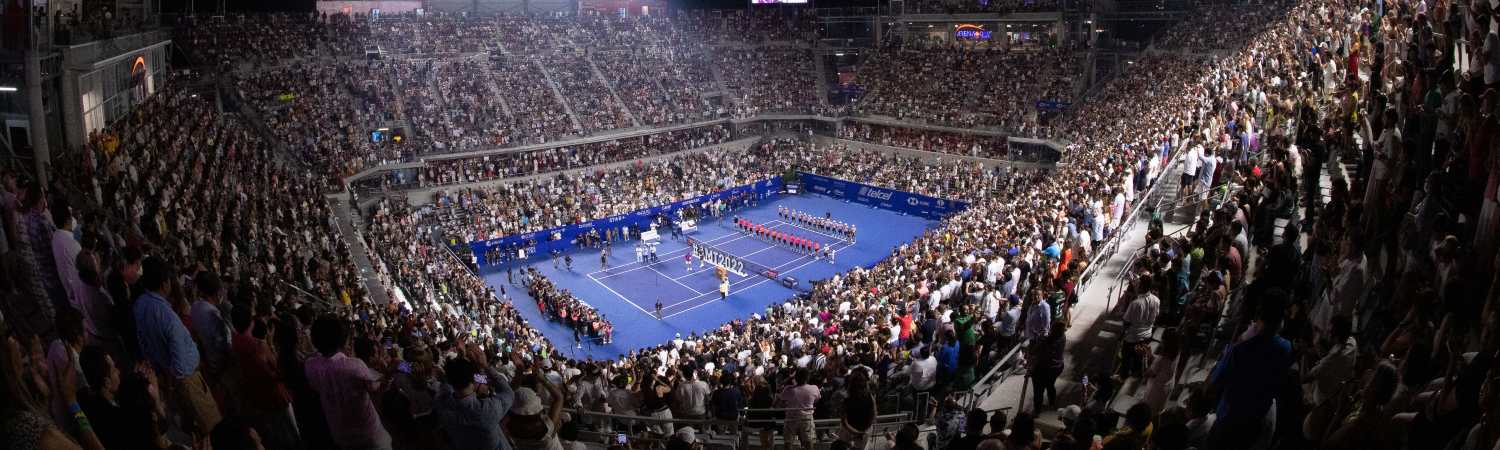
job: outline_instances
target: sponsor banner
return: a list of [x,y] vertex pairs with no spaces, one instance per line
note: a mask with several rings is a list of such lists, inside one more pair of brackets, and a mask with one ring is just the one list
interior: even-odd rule
[[937,198],[913,193],[882,188],[845,180],[804,173],[799,173],[804,186],[808,191],[833,197],[934,220],[965,209],[968,205],[964,202]]
[[525,249],[527,255],[547,254],[553,251],[570,249],[575,245],[578,237],[596,231],[602,236],[608,230],[620,232],[634,226],[645,228],[658,215],[668,215],[687,207],[693,207],[749,192],[760,198],[782,191],[784,184],[779,176],[666,205],[646,208],[633,212],[587,222],[498,238],[476,241],[467,244],[476,256],[481,267],[487,266],[486,255],[490,249],[499,247],[513,253],[518,249]]

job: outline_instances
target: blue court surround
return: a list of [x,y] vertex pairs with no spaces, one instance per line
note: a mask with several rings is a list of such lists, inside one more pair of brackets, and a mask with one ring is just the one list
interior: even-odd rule
[[[747,318],[754,313],[764,313],[765,307],[793,296],[796,292],[751,271],[754,264],[775,268],[785,276],[796,277],[806,289],[809,280],[822,280],[857,266],[869,267],[890,254],[893,248],[916,238],[939,222],[815,194],[776,197],[755,207],[734,212],[740,216],[775,229],[818,241],[836,249],[835,261],[816,259],[731,229],[729,217],[700,224],[692,237],[750,262],[746,268],[747,276],[730,275],[730,294],[721,302],[713,266],[684,265],[683,255],[688,251],[685,240],[672,238],[665,231],[658,249],[659,263],[649,264],[635,262],[634,240],[612,246],[608,268],[600,269],[599,249],[575,249],[568,253],[574,258],[572,271],[544,256],[520,263],[537,269],[546,277],[603,313],[616,326],[613,345],[585,344],[583,349],[574,348],[572,331],[561,324],[543,319],[535,303],[520,284],[519,265],[516,285],[507,285],[505,269],[489,271],[483,278],[498,290],[503,286],[521,314],[562,352],[573,358],[615,358],[634,350],[656,346],[671,340],[677,334],[710,331],[731,320]],[[826,231],[794,225],[777,217],[778,205],[818,215],[831,212],[833,219],[853,224],[858,230],[857,243],[845,243]],[[664,305],[660,321],[653,310],[657,300]]]

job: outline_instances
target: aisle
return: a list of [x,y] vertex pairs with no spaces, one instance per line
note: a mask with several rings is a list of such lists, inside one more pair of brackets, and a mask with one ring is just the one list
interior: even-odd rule
[[[1137,219],[1138,223],[1125,235],[1118,251],[1101,267],[1091,283],[1080,294],[1079,303],[1074,306],[1072,324],[1067,333],[1067,353],[1063,374],[1057,379],[1058,405],[1041,409],[1037,414],[1037,425],[1048,432],[1062,427],[1057,418],[1057,409],[1072,404],[1083,404],[1080,380],[1085,373],[1093,377],[1113,370],[1113,355],[1119,343],[1119,334],[1124,325],[1117,315],[1107,316],[1106,311],[1110,309],[1120,310],[1118,295],[1123,286],[1117,285],[1117,279],[1131,256],[1144,246],[1149,219]],[[1027,410],[1033,409],[1031,398],[1033,386],[1026,382],[1025,403],[1021,403],[1024,377],[1017,372],[1001,383],[989,397],[981,400],[979,407],[988,411],[1005,408],[1007,415],[1014,418],[1018,405]],[[1122,413],[1134,402],[1118,398],[1111,406]],[[1164,232],[1171,233],[1187,226],[1167,224]]]

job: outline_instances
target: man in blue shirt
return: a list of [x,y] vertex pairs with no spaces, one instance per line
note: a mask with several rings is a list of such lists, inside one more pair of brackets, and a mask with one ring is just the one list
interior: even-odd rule
[[1277,335],[1285,314],[1286,294],[1278,289],[1267,292],[1262,300],[1257,320],[1253,323],[1249,332],[1252,336],[1234,345],[1224,353],[1211,375],[1210,382],[1212,388],[1219,391],[1219,402],[1216,421],[1211,432],[1209,448],[1224,449],[1240,449],[1247,448],[1257,442],[1264,421],[1277,395],[1288,378],[1294,359],[1290,342]]
[[143,261],[143,273],[139,281],[144,292],[137,300],[133,308],[138,346],[143,359],[149,362],[171,394],[168,398],[180,403],[184,412],[189,414],[200,433],[206,436],[221,419],[216,403],[199,371],[199,355],[196,343],[168,299],[174,292],[177,271],[171,263],[157,256],[152,256]]
[[951,379],[958,367],[959,348],[953,330],[948,330],[943,333],[938,346],[937,355],[939,370],[938,369],[940,383],[945,383]]
[[1024,325],[1024,338],[1031,340],[1038,340],[1048,334],[1050,325],[1053,319],[1050,304],[1042,299],[1042,289],[1035,289],[1030,292],[1029,308],[1026,313],[1026,319]]
[[515,402],[515,395],[508,381],[487,363],[484,353],[472,344],[465,352],[466,356],[449,361],[444,368],[447,381],[437,399],[436,410],[440,426],[446,433],[451,449],[504,450],[511,448],[505,436],[500,423]]

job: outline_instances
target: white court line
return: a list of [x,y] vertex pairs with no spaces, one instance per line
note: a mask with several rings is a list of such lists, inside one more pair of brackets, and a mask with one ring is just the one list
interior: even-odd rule
[[[709,268],[705,268],[691,272],[682,276],[674,278],[674,280],[678,280],[699,274],[700,273],[711,271],[716,269],[716,267]],[[776,246],[772,245],[753,252],[747,253],[739,258],[743,260],[746,257],[752,255],[776,248]]]
[[[609,269],[601,270],[589,273],[590,276],[600,273],[608,273],[605,276],[597,277],[597,279],[605,279],[625,274],[650,267],[652,263],[643,261],[644,262],[629,262]],[[707,243],[726,244],[744,238],[745,236],[739,236],[734,239],[727,240],[722,242],[715,242],[719,239],[737,236],[734,234],[728,234],[713,239],[701,241]],[[684,247],[684,248],[663,253],[659,253],[658,257],[679,253],[690,249],[690,247]],[[611,272],[611,270],[627,267],[634,264],[641,264],[640,266],[616,272]]]
[[667,279],[699,295],[703,295],[704,293],[682,283],[675,278],[669,276],[661,272],[653,267],[651,267],[650,270]]
[[[784,263],[770,268],[774,270],[778,270],[782,267],[792,264],[810,256],[808,255],[800,255]],[[670,305],[664,305],[664,309],[692,301],[705,295],[712,294],[718,292],[709,292],[674,303]],[[762,278],[762,280],[750,286],[753,287],[771,279],[758,274],[744,277],[749,278],[753,277]],[[808,263],[805,263],[787,271],[786,272],[805,266]],[[817,260],[817,258],[813,258],[807,262],[810,263]],[[741,291],[750,287],[740,289]]]
[[[716,302],[711,301],[693,306],[684,310],[667,315],[662,318],[663,320],[683,314],[704,306],[715,303]],[[767,278],[762,277],[762,280],[740,289],[740,292],[747,290],[771,280]],[[790,272],[817,261],[815,258],[802,264],[787,270],[786,272]],[[694,297],[695,300],[698,297]]]
[[588,277],[604,288],[629,304],[635,307],[646,315],[654,317],[655,315],[645,309],[632,301],[630,299],[614,290],[604,283],[600,282],[591,275],[593,274],[587,274]]
[[[611,270],[630,266],[636,264],[642,264],[642,267],[637,267],[629,270],[639,270],[649,263],[643,261],[641,262],[629,262],[606,269],[591,272],[587,275],[591,275],[608,272]],[[711,243],[724,238],[732,237],[735,235],[725,235],[714,238],[700,241]],[[664,253],[660,253],[659,256],[677,253],[690,249],[690,247],[684,247],[684,248]],[[612,276],[619,273],[613,273]]]
[[[620,275],[642,269],[649,268],[675,282],[679,279],[670,277],[651,267],[649,263],[642,263],[642,266],[619,272],[612,273],[603,277],[595,277],[594,274],[608,271],[602,270],[586,274],[589,278],[629,304],[648,316],[655,317],[655,314],[647,310],[605,284],[602,279]],[[726,243],[736,241],[753,235],[752,233],[736,232],[735,233],[721,236],[711,239],[701,241],[708,243]],[[717,292],[702,293],[679,282],[678,283],[699,295],[669,305],[664,305],[663,309],[689,302]],[[761,280],[733,291],[729,293],[742,292],[772,280],[759,275],[750,275],[761,278]],[[690,307],[682,311],[663,316],[660,320],[664,320],[713,303],[710,301]],[[800,255],[789,261],[771,268],[778,270],[782,267],[795,263],[802,259],[811,257],[809,255]],[[813,257],[807,261],[782,273],[788,273],[820,260]],[[759,241],[771,245],[746,255],[746,256],[780,247],[769,242]],[[779,225],[788,225],[799,229],[795,224],[776,219],[765,224],[775,223]],[[854,245],[846,241],[841,240],[829,246],[844,244],[843,249]],[[668,255],[691,249],[685,246],[684,248],[658,255]],[[705,269],[684,275],[684,278],[710,269]],[[715,241],[733,236],[735,238],[720,242]],[[627,263],[627,265],[638,263]]]

